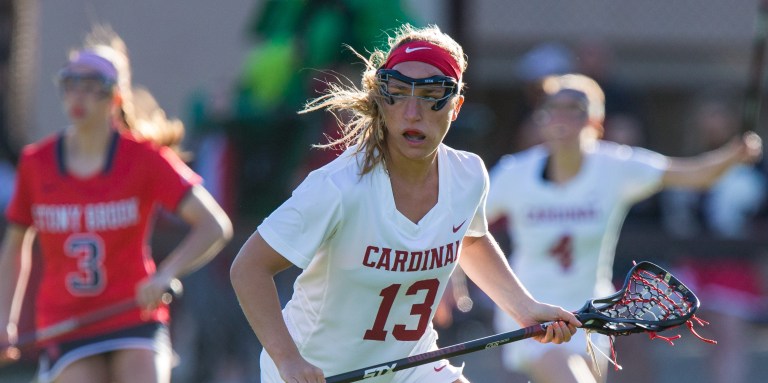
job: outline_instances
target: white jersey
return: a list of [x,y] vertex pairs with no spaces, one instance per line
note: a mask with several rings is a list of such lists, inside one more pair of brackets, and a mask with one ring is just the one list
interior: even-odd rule
[[579,309],[587,299],[604,296],[616,292],[611,282],[614,253],[620,229],[630,207],[660,189],[662,176],[667,167],[666,157],[651,151],[599,140],[585,155],[581,170],[573,179],[564,184],[558,185],[545,180],[543,175],[549,154],[545,146],[537,146],[519,154],[506,156],[491,170],[491,186],[487,206],[489,220],[506,215],[509,221],[509,233],[514,248],[510,263],[517,276],[537,300],[561,306],[569,310]]
[[[463,236],[482,236],[488,232],[484,208],[488,187],[488,176],[482,161],[477,155],[452,149],[441,144],[438,150],[439,196],[436,204],[416,225],[396,209],[389,177],[381,164],[361,178],[362,154],[354,155],[351,148],[329,164],[311,173],[287,201],[270,215],[257,229],[271,247],[303,270],[294,285],[294,294],[282,312],[289,330],[303,357],[323,370],[327,376],[349,371],[427,351],[437,338],[432,326],[432,318],[451,274],[458,262]],[[393,374],[386,374],[369,382],[391,382]]]

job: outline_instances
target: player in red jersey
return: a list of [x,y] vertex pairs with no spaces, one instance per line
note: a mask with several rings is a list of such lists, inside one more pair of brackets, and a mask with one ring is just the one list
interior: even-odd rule
[[[135,299],[135,308],[41,342],[40,382],[170,382],[172,355],[167,327],[169,318],[168,307],[160,301],[174,279],[191,272],[211,260],[232,235],[231,223],[221,208],[201,185],[201,178],[185,165],[171,147],[179,142],[183,128],[178,121],[168,121],[159,108],[149,111],[137,108],[137,90],[131,88],[129,64],[123,41],[109,29],[98,27],[90,34],[83,49],[72,53],[58,78],[64,108],[72,124],[67,128],[25,148],[19,164],[16,191],[6,213],[8,224],[0,254],[0,329],[0,345],[15,343],[19,309],[29,275],[33,239],[37,236],[42,254],[41,271],[41,282],[35,303],[37,329],[44,329],[73,317],[81,316],[120,301]],[[148,240],[155,211],[159,207],[174,213],[190,225],[190,231],[180,244],[156,267],[149,250]]]

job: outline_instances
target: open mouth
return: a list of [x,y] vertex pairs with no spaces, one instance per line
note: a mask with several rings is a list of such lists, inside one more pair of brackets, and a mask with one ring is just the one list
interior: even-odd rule
[[82,118],[85,114],[85,109],[84,107],[75,105],[70,108],[70,115],[74,118]]
[[418,131],[412,130],[408,130],[403,133],[403,137],[407,140],[411,142],[422,142],[426,139],[425,135]]

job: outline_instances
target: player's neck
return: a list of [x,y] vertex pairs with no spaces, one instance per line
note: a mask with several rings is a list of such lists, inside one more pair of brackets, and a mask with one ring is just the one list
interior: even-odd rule
[[101,154],[105,152],[114,131],[107,125],[84,124],[71,127],[65,134],[67,146],[71,150],[78,153],[87,154]]
[[63,141],[63,165],[67,173],[78,178],[89,178],[100,172],[104,171],[110,154],[109,146],[114,133],[112,129],[104,129],[87,132],[73,128],[64,133]]
[[579,150],[563,150],[551,153],[547,161],[544,178],[551,182],[559,184],[565,183],[576,177],[581,170],[584,158],[583,153]]
[[415,183],[406,179],[390,174],[390,182],[396,209],[403,215],[413,222],[418,224],[421,220],[437,203],[439,195],[439,178],[437,172],[437,168],[435,171],[426,178],[417,183]]
[[431,161],[395,161],[395,163],[387,163],[390,182],[396,209],[414,223],[418,223],[434,206],[438,202],[439,188],[439,175],[436,157]]
[[415,160],[398,155],[393,155],[390,151],[390,155],[387,156],[384,164],[390,177],[395,177],[398,179],[413,185],[421,185],[437,174],[437,154],[428,158]]

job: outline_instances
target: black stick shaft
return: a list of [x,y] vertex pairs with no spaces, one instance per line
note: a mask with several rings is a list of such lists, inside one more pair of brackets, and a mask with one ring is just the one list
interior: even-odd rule
[[433,362],[439,360],[499,346],[546,333],[547,324],[539,324],[510,332],[498,334],[442,348],[432,351],[355,370],[326,378],[326,383],[342,383],[353,382],[375,377]]
[[[24,347],[39,342],[54,338],[68,333],[88,325],[100,322],[138,307],[138,302],[133,298],[127,298],[79,316],[70,318],[38,330],[28,333],[19,335],[17,343],[11,346],[20,347]],[[183,290],[180,281],[176,280],[171,283],[171,288],[165,294],[162,299],[164,303],[169,304],[173,298],[181,296]],[[12,345],[4,345],[0,344],[0,351]]]
[[73,331],[88,325],[100,322],[120,314],[137,307],[137,302],[133,299],[121,301],[78,317],[74,317],[44,328],[38,330],[29,334],[19,336],[18,346],[23,346],[33,343],[48,340]]

